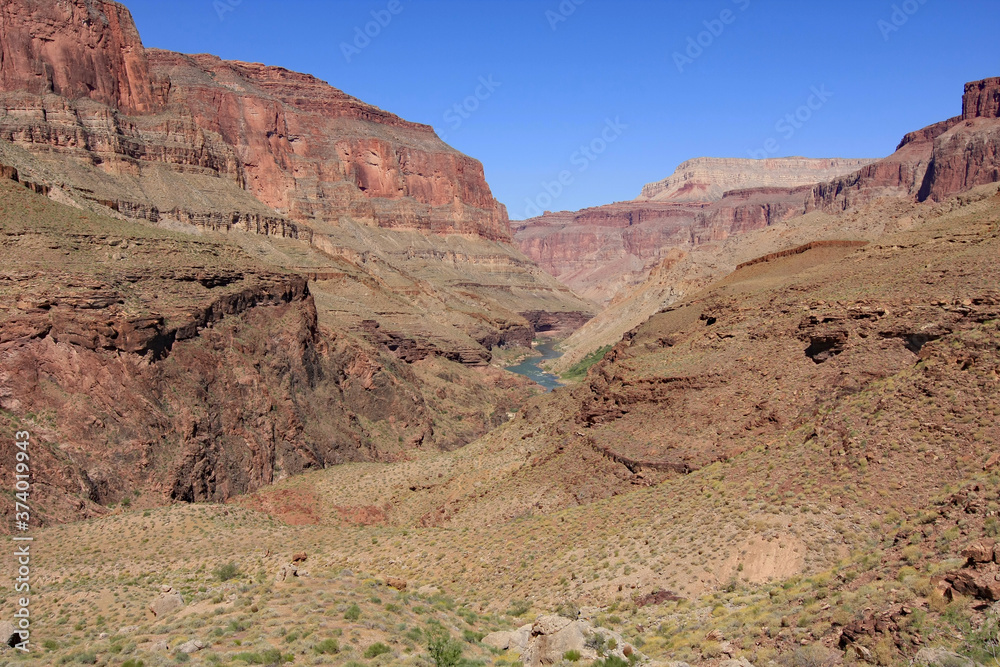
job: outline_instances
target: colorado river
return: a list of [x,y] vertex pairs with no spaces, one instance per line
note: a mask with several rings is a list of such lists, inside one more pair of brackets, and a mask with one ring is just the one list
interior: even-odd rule
[[525,376],[544,387],[546,391],[550,391],[562,385],[557,376],[542,370],[539,366],[546,361],[560,357],[561,353],[555,350],[556,340],[543,339],[533,349],[542,355],[528,358],[518,364],[506,368],[510,371]]

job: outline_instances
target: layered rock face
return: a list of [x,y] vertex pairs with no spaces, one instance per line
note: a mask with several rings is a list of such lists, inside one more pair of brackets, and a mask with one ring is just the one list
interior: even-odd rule
[[856,170],[872,160],[785,158],[758,160],[731,158],[698,158],[683,163],[670,178],[644,186],[641,196],[632,202],[622,202],[575,212],[546,213],[540,217],[512,223],[515,238],[523,252],[580,295],[602,305],[643,282],[651,270],[675,248],[688,250],[700,244],[764,227],[803,210],[811,184]]
[[807,204],[806,211],[818,209],[833,212],[854,208],[884,197],[898,197],[937,201],[970,188],[1000,180],[1000,158],[998,148],[1000,137],[1000,78],[990,78],[966,84],[961,115],[929,126],[905,136],[893,154],[852,174],[817,185]]
[[732,190],[771,187],[790,188],[822,182],[855,171],[874,160],[863,159],[787,157],[756,160],[736,158],[696,158],[685,162],[678,166],[673,175],[663,180],[645,185],[636,201],[710,202],[720,200],[726,192]]
[[0,86],[4,91],[21,90],[37,95],[53,94],[72,99],[86,98],[129,113],[153,111],[162,104],[161,84],[151,77],[144,49],[130,13],[121,4],[108,0],[69,0],[62,2],[43,0],[18,0],[0,5],[0,25],[2,32],[0,43]]
[[[491,240],[509,239],[506,211],[492,196],[479,163],[442,143],[430,127],[406,121],[351,97],[315,78],[280,68],[144,49],[128,10],[107,0],[75,0],[65,3],[16,0],[4,3],[0,37],[3,59],[0,77],[0,136],[49,159],[67,184],[93,194],[94,198],[122,209],[144,211],[152,217],[171,210],[196,222],[205,210],[204,183],[187,183],[188,188],[163,187],[161,165],[190,182],[193,174],[219,177],[262,202],[272,215],[299,222],[348,216],[378,226],[472,235]],[[58,162],[67,155],[113,174],[133,177],[135,187],[106,182],[94,189],[93,176],[69,173]],[[243,209],[254,209],[254,202],[241,201]]]
[[648,269],[658,262],[671,247],[691,244],[692,225],[703,205],[659,202],[625,202],[574,212],[545,213],[542,217],[511,223],[520,250],[578,294],[597,303],[605,303],[615,293],[637,283]]
[[678,250],[688,252],[707,243],[722,241],[732,236],[759,229],[801,214],[812,191],[809,185],[796,188],[759,188],[730,191],[721,199],[712,203],[624,202],[575,212],[547,213],[538,218],[511,223],[515,237],[522,251],[578,294],[598,304],[608,304],[644,282],[654,268]]
[[[302,471],[350,461],[391,460],[419,448],[454,448],[499,424],[532,392],[528,382],[491,368],[471,369],[436,358],[407,363],[389,347],[352,332],[329,316],[322,318],[306,278],[262,265],[233,244],[116,220],[54,203],[9,179],[0,181],[0,285],[6,295],[0,311],[0,426],[32,431],[35,513],[44,523],[93,515],[124,498],[152,506],[167,501],[222,501]],[[457,415],[460,423],[449,423],[443,412]],[[530,343],[531,326],[523,327]]]
[[[521,311],[572,312],[585,317],[590,308],[506,243],[510,238],[506,211],[492,196],[479,162],[444,145],[429,126],[412,123],[352,97],[311,76],[265,65],[224,61],[211,55],[190,56],[142,47],[128,11],[114,2],[79,0],[54,6],[17,0],[5,4],[0,36],[6,54],[0,102],[0,167],[74,205],[191,232],[251,232],[273,240],[262,246],[240,241],[279,266],[317,277],[316,293],[322,305],[319,316],[325,325],[369,332],[360,322],[373,318],[380,326],[372,341],[384,343],[409,362],[437,354],[469,364],[488,364],[491,346],[529,341],[534,332]],[[308,244],[312,249],[276,247],[272,244],[288,240]],[[476,304],[454,308],[474,293]],[[325,276],[348,277],[349,286]]]
[[508,240],[506,211],[491,195],[480,163],[444,145],[429,126],[412,123],[349,96],[314,77],[264,65],[225,61],[209,55],[187,56],[169,52],[149,50],[151,69],[172,82],[168,102],[191,114],[198,128],[219,135],[237,154],[246,188],[264,203],[296,220],[335,220],[343,214],[378,226],[475,235],[492,240]]

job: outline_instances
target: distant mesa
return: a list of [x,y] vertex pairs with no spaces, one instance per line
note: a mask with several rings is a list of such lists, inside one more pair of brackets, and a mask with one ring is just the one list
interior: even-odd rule
[[672,175],[660,181],[645,185],[636,201],[711,202],[720,200],[727,191],[752,188],[771,187],[791,188],[826,181],[855,171],[876,160],[870,159],[823,158],[790,157],[761,159],[701,157],[686,161],[679,165]]

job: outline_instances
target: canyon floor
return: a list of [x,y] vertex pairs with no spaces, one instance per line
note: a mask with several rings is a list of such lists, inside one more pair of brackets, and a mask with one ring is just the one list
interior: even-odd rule
[[[707,664],[744,659],[756,664],[905,664],[925,646],[945,647],[989,664],[995,647],[993,539],[1000,533],[1000,477],[992,444],[1000,440],[1000,197],[996,185],[892,214],[906,221],[871,243],[804,246],[750,264],[651,318],[626,336],[579,384],[531,399],[511,421],[455,452],[410,451],[394,462],[359,462],[306,472],[225,504],[180,504],[143,510],[120,501],[108,515],[35,532],[33,635],[40,638],[36,653],[2,655],[11,664],[349,664],[428,665],[427,638],[443,627],[473,664],[518,665],[520,655],[481,643],[487,633],[515,629],[550,614],[584,617],[622,638],[635,658]],[[149,604],[178,591],[184,606],[154,617]],[[44,414],[9,425],[44,430]],[[194,639],[203,647],[190,653],[179,650]]]

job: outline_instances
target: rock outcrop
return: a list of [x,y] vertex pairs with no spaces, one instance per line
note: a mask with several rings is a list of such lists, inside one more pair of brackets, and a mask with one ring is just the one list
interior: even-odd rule
[[[190,233],[241,232],[267,237],[268,244],[238,239],[277,266],[307,274],[321,303],[337,302],[337,307],[318,311],[322,325],[370,332],[361,322],[372,318],[379,326],[372,343],[385,346],[409,363],[437,355],[471,365],[488,364],[493,346],[530,344],[534,331],[521,310],[588,318],[590,307],[511,247],[506,212],[490,193],[481,164],[444,144],[429,126],[409,122],[341,92],[314,77],[281,68],[143,48],[127,9],[106,0],[76,0],[55,5],[28,0],[4,3],[0,42],[5,50],[0,85],[0,173],[64,203],[126,219],[135,219]],[[275,247],[270,241],[298,241],[312,248]]]
[[937,201],[968,189],[1000,180],[1000,125],[997,121],[1000,96],[1000,77],[966,83],[961,115],[934,124],[904,136],[894,153],[851,174],[816,186],[806,206],[806,212],[817,209],[832,212],[855,208],[880,198],[895,197]]
[[494,632],[484,637],[481,642],[498,650],[508,650],[521,656],[521,661],[530,667],[557,664],[564,660],[565,653],[577,652],[582,659],[595,660],[600,657],[596,648],[601,648],[603,654],[625,660],[634,655],[640,657],[633,647],[626,643],[619,633],[600,627],[594,627],[588,620],[576,620],[556,615],[541,615],[533,622],[511,631]]
[[[14,0],[3,4],[0,26],[0,136],[39,155],[67,184],[114,208],[154,219],[165,212],[197,222],[220,203],[206,206],[204,193],[222,189],[234,201],[249,192],[235,208],[300,223],[349,217],[374,225],[447,234],[465,234],[493,240],[510,239],[505,208],[492,197],[480,163],[445,145],[428,126],[412,123],[352,97],[311,76],[257,64],[225,61],[210,55],[187,56],[143,47],[129,11],[110,0],[72,0],[66,3]],[[68,157],[123,179],[108,179],[63,165]],[[214,176],[225,184],[201,183],[196,176]],[[164,180],[184,181],[188,188],[173,187]]]
[[129,11],[119,3],[108,0],[70,0],[56,3],[45,0],[18,0],[0,5],[0,89],[7,91],[21,90],[34,95],[54,94],[69,99],[88,99],[127,113],[144,113],[154,111],[162,105],[165,82],[152,76],[142,43]]
[[853,172],[874,160],[868,159],[786,157],[782,158],[751,159],[741,158],[696,158],[680,164],[672,175],[663,180],[645,185],[636,201],[707,202],[720,200],[727,191],[758,188],[791,188],[823,182]]

